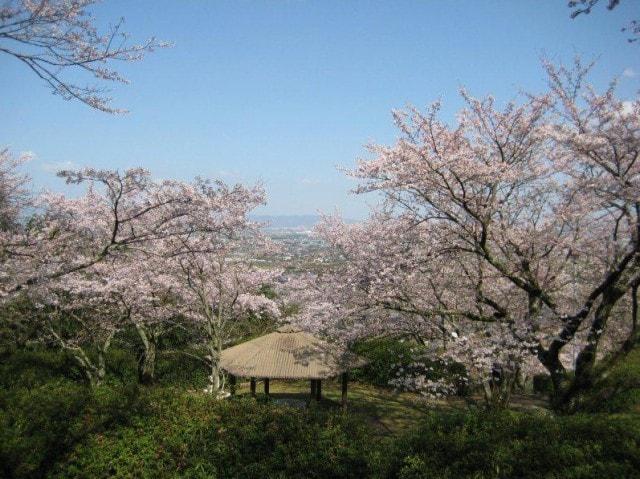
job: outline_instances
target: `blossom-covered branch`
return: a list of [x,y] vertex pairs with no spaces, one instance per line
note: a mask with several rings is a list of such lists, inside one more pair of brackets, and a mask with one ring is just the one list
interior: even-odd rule
[[77,100],[95,109],[109,113],[123,113],[127,111],[110,106],[111,98],[107,96],[108,90],[104,87],[78,84],[72,79],[77,73],[85,74],[101,83],[108,82],[129,83],[110,65],[116,61],[133,62],[141,60],[144,54],[169,45],[152,38],[141,44],[129,44],[129,35],[122,31],[123,19],[112,25],[106,33],[99,33],[88,10],[99,1],[94,0],[12,0],[0,5],[0,51],[17,59],[49,86],[53,93],[67,100]]

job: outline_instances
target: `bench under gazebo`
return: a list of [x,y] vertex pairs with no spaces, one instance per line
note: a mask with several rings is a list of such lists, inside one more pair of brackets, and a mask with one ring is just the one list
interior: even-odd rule
[[289,324],[279,328],[274,332],[223,350],[221,358],[221,368],[229,374],[233,389],[236,377],[250,378],[250,392],[255,397],[256,387],[256,380],[264,380],[264,394],[269,395],[269,379],[298,380],[302,379],[310,380],[310,390],[311,398],[320,401],[322,394],[322,380],[341,377],[342,394],[341,399],[342,407],[346,409],[347,397],[348,371],[366,364],[366,360],[342,348],[322,340]]

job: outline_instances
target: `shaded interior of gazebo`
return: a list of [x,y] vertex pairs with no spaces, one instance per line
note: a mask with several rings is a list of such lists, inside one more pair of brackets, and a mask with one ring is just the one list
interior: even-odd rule
[[341,347],[326,342],[291,325],[287,325],[279,328],[274,332],[237,345],[224,350],[221,357],[221,368],[230,375],[231,389],[234,394],[236,377],[250,378],[250,393],[255,396],[257,379],[264,381],[264,394],[269,395],[269,379],[298,380],[310,380],[310,398],[320,401],[322,394],[322,380],[340,377],[342,394],[341,399],[342,408],[346,408],[347,402],[348,371],[366,364],[365,360]]

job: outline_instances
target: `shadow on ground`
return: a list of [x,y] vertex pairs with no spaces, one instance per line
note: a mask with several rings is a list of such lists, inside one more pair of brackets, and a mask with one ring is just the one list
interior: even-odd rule
[[[413,424],[431,410],[462,409],[481,405],[481,397],[440,399],[438,400],[426,399],[417,394],[404,392],[400,393],[391,390],[360,383],[350,383],[348,390],[348,413],[361,415],[383,435],[395,435]],[[322,382],[322,398],[320,402],[311,399],[309,381],[299,381],[271,380],[269,389],[271,400],[295,407],[316,407],[339,410],[341,405],[341,386],[338,380],[327,380]],[[543,398],[526,396],[513,396],[512,409],[521,410],[546,409],[547,403]],[[249,381],[237,384],[237,395],[249,395]],[[257,396],[263,396],[261,382],[257,382]]]

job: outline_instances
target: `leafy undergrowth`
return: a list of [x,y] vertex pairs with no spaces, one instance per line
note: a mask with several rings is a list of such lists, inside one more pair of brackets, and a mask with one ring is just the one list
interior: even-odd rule
[[[556,416],[541,407],[540,401],[530,397],[514,397],[517,410],[490,414],[462,399],[426,403],[418,396],[355,382],[349,384],[349,408],[345,415],[339,407],[340,385],[337,381],[323,381],[323,401],[308,408],[304,407],[309,397],[309,382],[271,381],[271,399],[259,393],[257,400],[248,396],[248,383],[239,384],[238,396],[224,401],[215,400],[187,381],[193,376],[189,371],[179,372],[180,363],[168,364],[166,376],[174,380],[147,389],[130,382],[134,376],[123,356],[121,376],[93,391],[83,385],[66,357],[50,352],[34,352],[3,356],[0,365],[0,476],[11,478],[152,477],[156,479],[177,477],[262,478],[435,478],[577,478],[640,477],[640,415],[599,413]],[[280,399],[297,399],[292,407],[282,405]]]
[[488,413],[480,411],[455,411],[447,413],[431,413],[424,420],[396,442],[390,463],[386,467],[385,477],[406,479],[421,478],[454,478],[495,479],[520,478],[524,479],[551,478],[565,479],[578,478],[640,478],[640,415],[580,415],[557,417],[535,413],[518,413],[511,411]]
[[[364,421],[372,425],[376,433],[384,435],[396,435],[404,432],[431,411],[435,410],[444,412],[465,409],[472,407],[481,408],[481,397],[434,399],[427,399],[417,394],[409,392],[397,392],[388,388],[383,388],[360,382],[349,382],[348,387],[348,410],[350,415],[358,415]],[[293,399],[301,404],[315,404],[310,398],[310,385],[308,381],[296,381],[270,380],[270,397],[276,401]],[[336,380],[322,381],[322,400],[319,406],[328,409],[339,409],[341,402],[341,383]],[[525,412],[534,411],[546,411],[547,401],[539,397],[519,395],[514,395],[511,406],[513,410]],[[237,388],[237,394],[241,396],[249,394],[249,382],[240,382]],[[260,381],[257,385],[257,396],[263,395]]]
[[66,458],[58,462],[48,476],[58,478],[105,477],[322,478],[472,478],[479,479],[536,478],[640,478],[640,416],[595,414],[558,417],[534,412],[524,413],[510,411],[489,413],[478,410],[441,410],[424,413],[404,431],[393,436],[376,435],[359,413],[342,414],[329,406],[304,409],[280,405],[260,395],[256,400],[246,396],[220,401],[199,393],[160,388],[147,393],[147,409],[124,424],[93,434],[75,446]]
[[[361,383],[349,383],[348,390],[348,412],[373,426],[376,433],[383,434],[395,434],[405,429],[412,423],[424,416],[425,407],[417,395],[409,393],[396,393],[392,391]],[[322,400],[319,405],[310,400],[310,384],[306,381],[272,381],[270,383],[270,397],[276,401],[293,399],[301,404],[308,404],[328,410],[339,410],[341,401],[341,384],[337,381],[322,381]],[[238,383],[237,395],[249,395],[249,383]],[[258,395],[261,395],[261,384],[258,384]]]
[[127,425],[133,417],[142,413],[146,406],[136,386],[101,388],[93,391],[82,385],[69,380],[58,379],[36,386],[0,390],[0,477],[36,478],[45,476],[55,464],[64,459],[70,450],[87,440],[93,434],[114,430]]
[[637,347],[631,351],[620,361],[608,368],[602,366],[603,370],[591,389],[579,397],[576,406],[576,410],[584,412],[596,412],[619,413],[623,412],[640,413],[640,348]]
[[301,410],[246,398],[219,401],[203,394],[191,394],[166,389],[156,391],[150,398],[151,413],[135,417],[131,424],[106,433],[94,435],[74,449],[65,462],[58,464],[51,476],[56,478],[167,477],[245,478],[287,478],[370,477],[374,475],[376,447],[367,448],[369,434],[363,424],[349,416],[318,410]]

